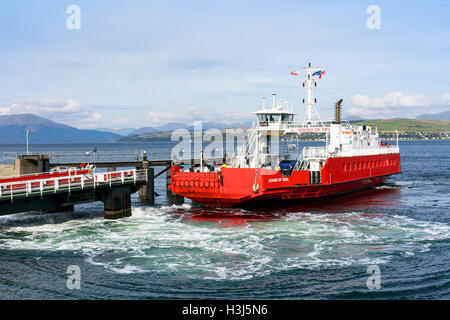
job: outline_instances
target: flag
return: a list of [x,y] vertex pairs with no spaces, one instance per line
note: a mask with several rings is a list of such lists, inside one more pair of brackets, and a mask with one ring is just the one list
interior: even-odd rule
[[317,76],[315,75],[319,76],[319,79],[321,79],[321,77],[324,73],[325,75],[325,71],[320,70],[312,74],[312,76]]
[[293,71],[289,74],[297,76],[299,73],[298,71]]

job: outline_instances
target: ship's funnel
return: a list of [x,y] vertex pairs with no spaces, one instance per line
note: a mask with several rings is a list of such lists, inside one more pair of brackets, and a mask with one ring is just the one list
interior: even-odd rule
[[336,104],[335,113],[335,122],[336,124],[340,124],[341,116],[341,105],[343,101],[343,99],[339,99]]

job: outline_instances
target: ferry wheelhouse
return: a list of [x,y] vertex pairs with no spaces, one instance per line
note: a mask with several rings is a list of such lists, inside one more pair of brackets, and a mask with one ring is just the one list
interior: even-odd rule
[[[377,128],[372,126],[354,125],[340,120],[342,98],[336,104],[336,116],[334,121],[322,121],[315,107],[317,100],[313,96],[313,91],[317,86],[316,78],[324,72],[324,68],[314,68],[310,66],[301,70],[307,74],[302,86],[307,89],[305,118],[302,123],[294,121],[296,114],[288,107],[286,102],[281,100],[277,103],[273,94],[272,109],[265,109],[265,98],[261,110],[255,112],[258,121],[249,129],[246,141],[236,148],[235,154],[222,167],[202,165],[198,167],[184,168],[177,166],[172,166],[170,189],[173,193],[181,195],[201,204],[219,207],[243,206],[266,200],[298,200],[310,198],[319,198],[346,193],[370,187],[381,183],[389,176],[401,172],[400,153],[398,143],[398,135],[395,146],[381,142]],[[278,148],[281,143],[273,144],[276,139],[278,143],[281,138],[296,138],[306,133],[323,133],[325,137],[325,146],[317,147],[305,147],[295,158],[290,154],[283,154],[273,149],[275,144]]]

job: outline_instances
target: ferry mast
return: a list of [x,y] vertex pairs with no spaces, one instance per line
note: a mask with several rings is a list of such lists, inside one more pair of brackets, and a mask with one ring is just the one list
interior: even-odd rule
[[[313,89],[317,87],[317,82],[313,77],[319,72],[320,74],[325,73],[325,69],[320,67],[311,67],[311,63],[309,63],[309,66],[300,70],[307,73],[307,79],[303,83],[303,87],[307,89],[306,102],[304,98],[302,102],[306,104],[306,109],[303,124],[304,127],[310,127],[315,126],[315,123],[319,122],[323,127],[323,123],[319,115],[315,106],[317,102],[317,98],[313,97]],[[313,111],[317,117],[318,121],[313,121]]]

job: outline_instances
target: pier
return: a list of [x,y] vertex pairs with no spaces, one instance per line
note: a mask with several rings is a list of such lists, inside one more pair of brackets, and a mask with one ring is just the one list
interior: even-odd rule
[[[114,151],[88,152],[76,151],[46,152],[25,154],[6,151],[3,155],[3,164],[0,164],[0,215],[4,215],[30,211],[50,212],[73,211],[76,204],[99,201],[104,202],[104,219],[113,219],[131,216],[131,194],[138,192],[139,200],[143,203],[153,206],[156,194],[153,181],[161,175],[166,174],[166,193],[168,201],[175,204],[180,204],[184,203],[184,198],[171,192],[169,187],[171,179],[171,167],[175,164],[184,164],[183,161],[172,161],[167,155],[159,154],[150,154],[142,150],[124,152]],[[190,159],[188,165],[200,164],[200,159]],[[204,159],[205,160],[223,163],[224,158]],[[155,174],[155,167],[164,167],[161,171]]]

